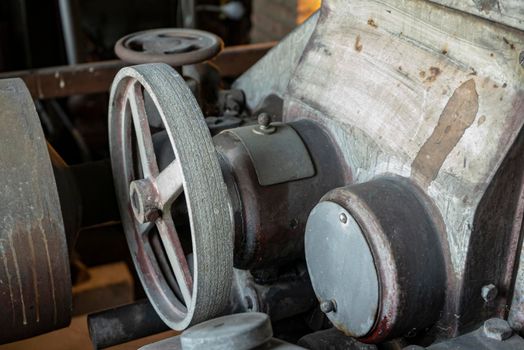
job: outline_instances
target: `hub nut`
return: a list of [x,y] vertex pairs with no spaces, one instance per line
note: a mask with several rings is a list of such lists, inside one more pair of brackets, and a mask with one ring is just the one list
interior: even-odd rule
[[152,222],[156,220],[160,215],[160,211],[157,207],[156,200],[158,194],[154,185],[150,180],[146,179],[131,181],[129,190],[132,209],[136,220],[141,223]]

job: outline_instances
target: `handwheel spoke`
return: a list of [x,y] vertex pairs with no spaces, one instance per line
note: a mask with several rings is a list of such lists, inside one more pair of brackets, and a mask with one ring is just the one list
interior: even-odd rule
[[144,177],[154,177],[159,173],[152,140],[151,133],[146,112],[145,110],[144,97],[140,85],[136,83],[130,88],[128,100],[130,105],[137,142],[139,157]]
[[158,202],[159,208],[163,211],[182,193],[183,189],[183,178],[179,162],[175,159],[162,171],[156,179],[156,184],[159,195]]
[[157,220],[157,227],[169,261],[172,268],[185,303],[188,308],[191,301],[193,282],[190,269],[173,221],[170,213],[165,213],[161,220]]

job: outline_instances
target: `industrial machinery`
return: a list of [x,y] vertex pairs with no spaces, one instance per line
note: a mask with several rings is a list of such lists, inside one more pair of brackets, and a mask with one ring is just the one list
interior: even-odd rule
[[[62,327],[68,323],[70,299],[67,247],[87,216],[92,223],[114,218],[117,207],[136,270],[152,308],[134,307],[112,314],[103,312],[90,318],[91,336],[96,347],[106,347],[140,329],[159,324],[182,332],[180,336],[149,345],[143,349],[302,349],[524,349],[524,255],[522,251],[524,200],[524,5],[518,0],[453,1],[443,0],[324,0],[320,11],[290,34],[227,89],[221,87],[216,69],[206,61],[221,51],[220,38],[194,30],[163,30],[140,33],[123,38],[115,49],[121,58],[137,65],[122,68],[112,82],[108,112],[112,174],[102,164],[68,167],[46,143],[31,101],[20,80],[0,81],[2,192],[0,299],[6,310],[0,317],[3,343]],[[85,172],[114,183],[115,194],[87,185]],[[108,197],[106,209],[88,205],[93,195]],[[126,327],[103,327],[110,317]],[[303,325],[292,330],[281,325]]]

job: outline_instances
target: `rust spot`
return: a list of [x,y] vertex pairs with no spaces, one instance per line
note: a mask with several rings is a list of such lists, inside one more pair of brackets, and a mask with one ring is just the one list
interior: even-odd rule
[[369,18],[367,22],[367,24],[374,28],[377,28],[378,26],[376,22],[371,18]]
[[496,88],[494,89],[498,88],[498,85],[497,84],[493,84],[493,88]]
[[478,120],[477,125],[480,126],[485,122],[486,118],[485,114],[484,116],[483,114]]
[[423,185],[428,186],[436,177],[444,161],[462,137],[465,131],[474,122],[478,109],[478,95],[476,88],[475,81],[470,79],[458,87],[448,101],[439,118],[438,123],[430,137],[426,141],[419,151],[412,164],[412,176],[416,173],[422,175]]
[[447,44],[445,45],[444,46],[441,52],[443,53],[441,54],[447,55],[448,53],[448,48]]
[[419,72],[419,75],[422,80],[423,79],[425,78],[426,74],[426,72],[422,70]]
[[361,52],[361,51],[363,47],[363,46],[360,39],[360,35],[357,35],[356,39],[355,44],[354,46],[356,51]]
[[440,68],[431,66],[429,69],[429,74],[430,74],[425,80],[425,82],[432,83],[430,82],[434,82],[441,73],[441,72]]

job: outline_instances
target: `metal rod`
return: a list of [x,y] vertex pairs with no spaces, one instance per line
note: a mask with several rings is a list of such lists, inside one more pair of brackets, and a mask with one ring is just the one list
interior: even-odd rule
[[169,328],[159,317],[153,307],[147,299],[143,299],[134,303],[106,310],[88,315],[87,321],[90,336],[94,349],[102,349],[169,330]]
[[70,0],[59,0],[59,5],[60,15],[64,40],[67,59],[69,65],[76,64],[78,63],[77,50],[76,40],[73,19],[73,17]]

